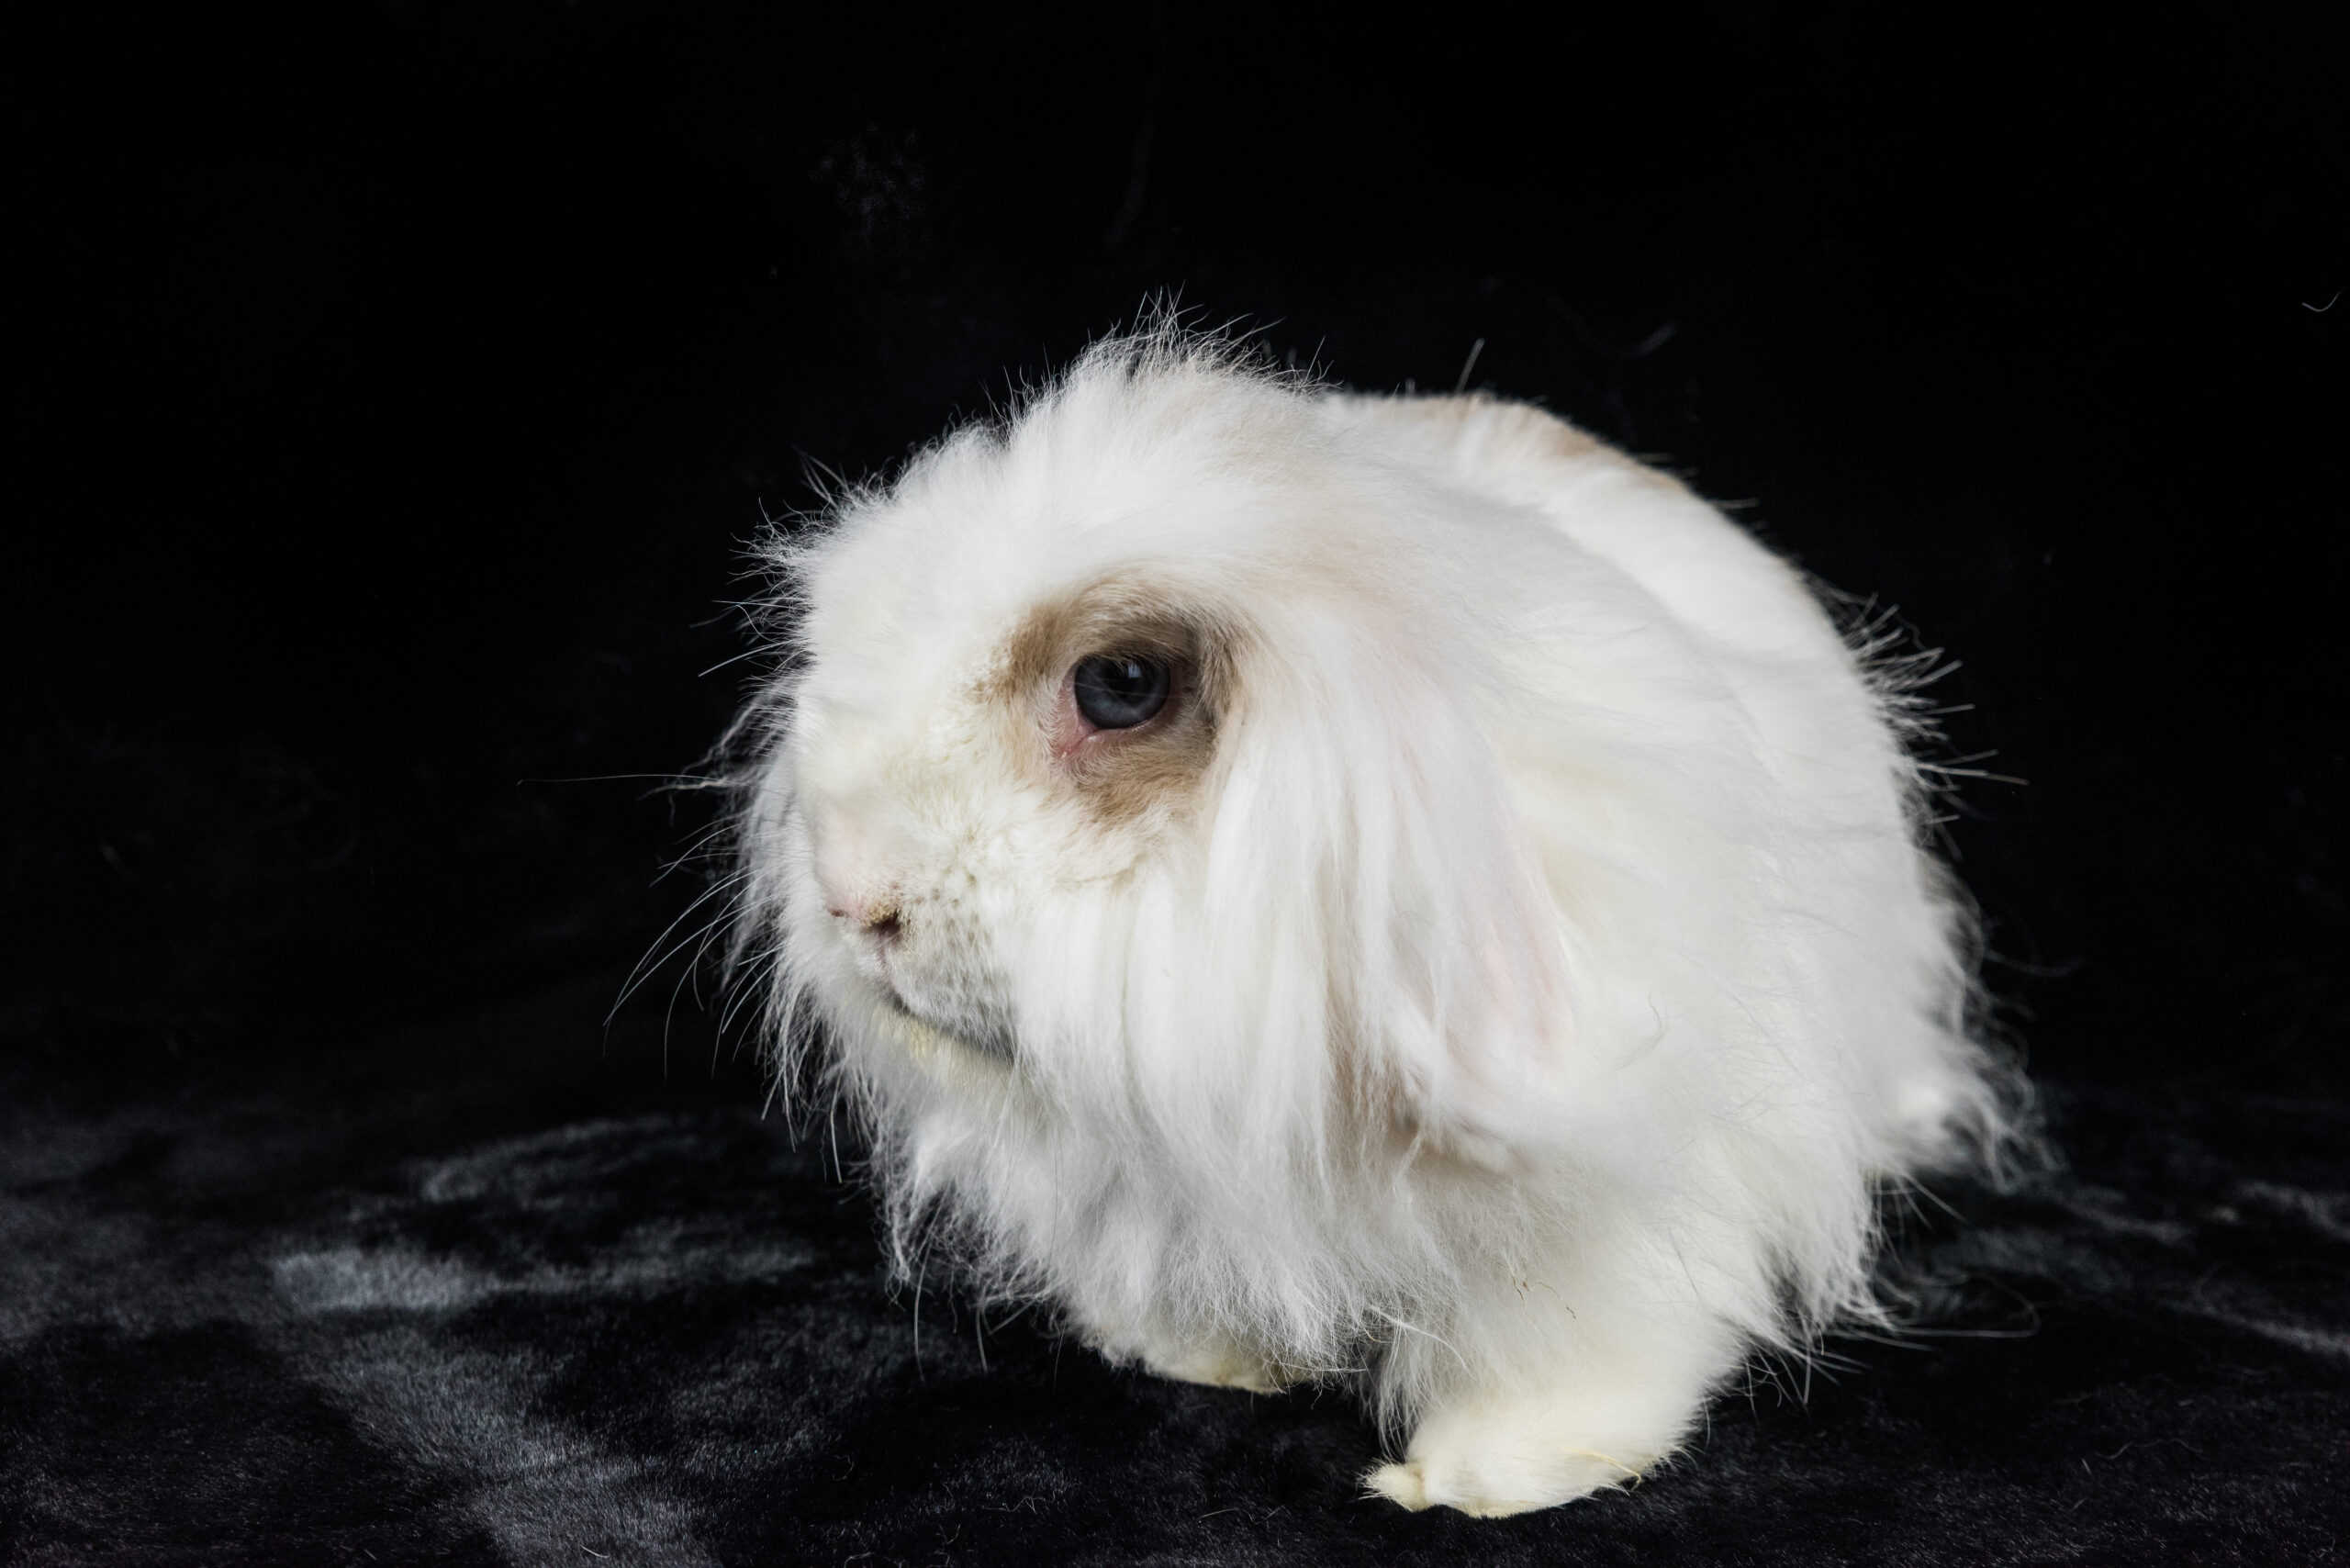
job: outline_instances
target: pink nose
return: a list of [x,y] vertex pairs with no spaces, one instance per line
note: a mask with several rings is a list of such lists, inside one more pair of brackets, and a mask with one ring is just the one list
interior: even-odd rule
[[898,891],[886,862],[873,852],[869,825],[854,815],[833,809],[820,809],[811,839],[815,877],[830,916],[885,942],[900,935],[903,924]]
[[866,899],[828,896],[827,913],[885,942],[894,939],[902,933],[903,920],[893,895],[882,894]]

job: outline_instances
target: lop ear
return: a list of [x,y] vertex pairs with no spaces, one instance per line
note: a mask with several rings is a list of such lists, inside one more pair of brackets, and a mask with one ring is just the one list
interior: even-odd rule
[[[1546,883],[1537,837],[1513,808],[1498,756],[1468,697],[1479,688],[1404,638],[1353,633],[1351,645],[1321,665],[1331,676],[1279,689],[1270,744],[1243,750],[1260,818],[1247,835],[1295,867],[1291,881],[1270,883],[1264,894],[1277,928],[1310,924],[1328,988],[1329,1044],[1341,1084],[1363,1115],[1463,1159],[1499,1168],[1564,1136],[1573,1029],[1571,958],[1562,923]],[[1324,625],[1315,651],[1327,655],[1344,632]],[[1268,682],[1249,680],[1253,698],[1266,698]]]
[[1384,903],[1363,899],[1365,946],[1388,955],[1385,967],[1366,969],[1361,1048],[1372,1071],[1386,1081],[1400,1128],[1441,1151],[1489,1169],[1505,1169],[1564,1137],[1574,1025],[1570,956],[1559,916],[1543,883],[1539,855],[1472,737],[1459,736],[1433,776],[1400,802],[1384,844],[1365,837],[1356,846],[1366,865],[1383,855],[1391,866],[1365,877],[1386,884]]

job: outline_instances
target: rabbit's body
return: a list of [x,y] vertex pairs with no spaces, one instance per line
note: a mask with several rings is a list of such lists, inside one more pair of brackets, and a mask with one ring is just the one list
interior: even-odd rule
[[[1915,835],[1915,780],[1890,707],[1793,570],[1681,487],[1533,409],[1483,398],[1355,398],[1247,368],[1227,350],[1164,332],[1102,346],[1002,431],[967,431],[922,455],[894,485],[849,498],[833,532],[791,550],[800,660],[752,711],[745,940],[776,958],[776,1037],[811,1011],[834,1040],[833,1072],[867,1115],[899,1243],[950,1238],[986,1287],[1049,1300],[1098,1349],[1170,1376],[1260,1390],[1306,1377],[1355,1380],[1409,1444],[1371,1484],[1401,1503],[1506,1514],[1639,1475],[1682,1442],[1712,1391],[1760,1344],[1793,1348],[1841,1316],[1867,1312],[1874,1191],[2000,1131],[1993,1073],[1964,1029],[1963,924]],[[1163,676],[1164,704],[1135,726],[1100,728],[1082,688],[1105,655],[1134,682]]]

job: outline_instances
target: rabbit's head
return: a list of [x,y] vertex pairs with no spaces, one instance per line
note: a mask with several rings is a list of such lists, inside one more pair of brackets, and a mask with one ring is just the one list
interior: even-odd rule
[[[1429,1136],[1474,1154],[1497,1152],[1527,1116],[1568,1029],[1566,943],[1497,758],[1496,733],[1547,722],[1491,630],[1514,596],[1506,551],[1465,580],[1460,554],[1437,545],[1458,496],[1435,494],[1336,418],[1320,390],[1219,343],[1159,331],[1103,343],[1001,426],[967,429],[921,454],[893,481],[845,497],[827,525],[775,546],[790,659],[754,713],[758,752],[744,834],[754,942],[775,958],[778,996],[822,1021],[853,1080],[919,1092],[1004,1095],[1204,1172]],[[1552,547],[1532,521],[1517,531],[1530,557]]]

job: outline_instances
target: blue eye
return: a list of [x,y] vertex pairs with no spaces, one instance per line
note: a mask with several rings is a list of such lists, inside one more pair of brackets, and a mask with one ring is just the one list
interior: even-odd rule
[[1071,676],[1074,702],[1080,716],[1100,730],[1124,730],[1140,725],[1158,712],[1166,703],[1171,684],[1168,666],[1148,659],[1125,655],[1095,655],[1077,663]]

